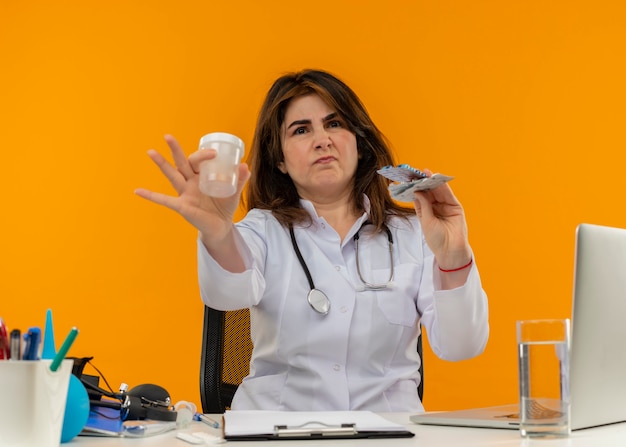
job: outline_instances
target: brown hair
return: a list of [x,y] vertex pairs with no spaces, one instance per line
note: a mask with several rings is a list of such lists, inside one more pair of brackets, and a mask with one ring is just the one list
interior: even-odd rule
[[247,208],[268,209],[284,225],[295,223],[310,222],[310,216],[300,205],[300,198],[290,176],[279,171],[278,166],[283,159],[281,140],[281,130],[287,107],[292,99],[314,93],[336,110],[345,121],[348,129],[355,134],[359,159],[352,192],[352,197],[355,209],[359,213],[364,211],[363,193],[370,198],[370,221],[380,230],[390,214],[406,216],[415,212],[413,210],[396,204],[390,197],[387,189],[389,181],[375,172],[381,167],[395,164],[393,156],[384,136],[375,125],[357,95],[341,80],[327,72],[309,69],[287,74],[277,79],[269,90],[260,112],[249,158],[249,162],[252,176],[247,191]]

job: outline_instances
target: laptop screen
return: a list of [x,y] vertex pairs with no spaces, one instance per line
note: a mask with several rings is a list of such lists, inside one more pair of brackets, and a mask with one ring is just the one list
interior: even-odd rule
[[572,428],[582,428],[615,422],[626,421],[626,325],[624,319],[626,315],[626,229],[586,224],[580,224],[577,229],[572,320],[572,349],[570,361],[570,378],[572,421]]

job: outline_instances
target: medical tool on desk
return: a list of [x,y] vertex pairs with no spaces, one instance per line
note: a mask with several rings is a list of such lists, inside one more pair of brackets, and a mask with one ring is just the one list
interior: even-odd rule
[[214,428],[219,428],[219,423],[213,419],[205,415],[197,412],[194,419],[198,421],[202,422]]

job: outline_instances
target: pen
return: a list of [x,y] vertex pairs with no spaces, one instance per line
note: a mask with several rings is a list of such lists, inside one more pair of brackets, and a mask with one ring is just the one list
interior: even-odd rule
[[23,355],[23,360],[39,360],[39,347],[41,339],[41,331],[39,327],[31,327],[26,334],[24,334],[25,345]]
[[18,329],[13,329],[10,334],[10,351],[11,359],[17,360],[21,360],[22,356],[21,349],[21,331]]
[[196,413],[194,419],[204,423],[214,428],[219,428],[219,423],[213,419],[205,415],[200,413]]
[[68,335],[55,356],[50,366],[50,370],[54,372],[57,370],[73,343],[78,333],[77,327],[73,327],[70,331]]

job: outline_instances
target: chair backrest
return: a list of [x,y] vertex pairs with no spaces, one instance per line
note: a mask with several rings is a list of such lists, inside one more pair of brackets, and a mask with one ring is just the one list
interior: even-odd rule
[[[249,373],[249,366],[252,350],[252,344],[250,336],[250,317],[248,309],[233,311],[218,311],[205,305],[204,315],[200,375],[200,389],[202,409],[204,413],[220,414],[229,409],[235,392],[238,386]],[[422,337],[420,336],[416,347],[422,361],[420,371],[422,379],[418,388],[418,394],[423,400],[423,389],[424,377],[422,347]]]
[[201,405],[204,413],[222,413],[229,408],[237,387],[248,374],[252,349],[252,344],[250,336],[250,323],[249,310],[245,309],[234,311],[218,311],[205,305],[202,342],[200,382]]

